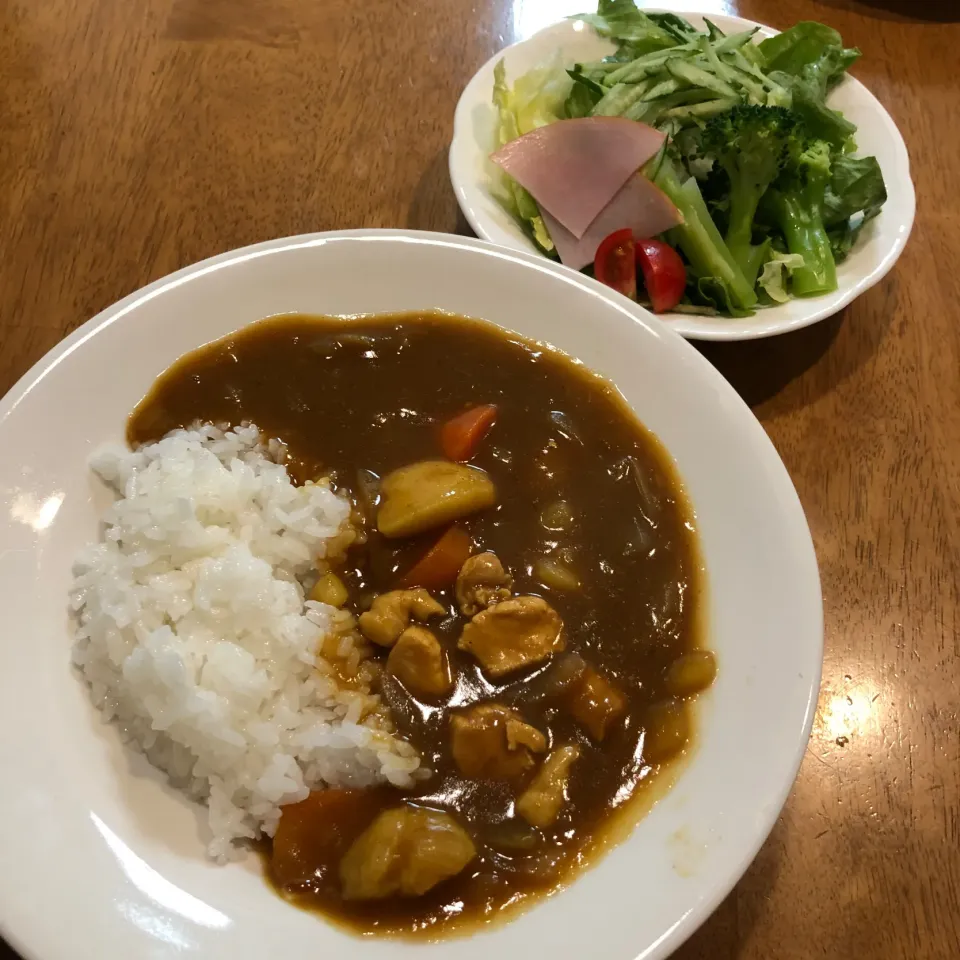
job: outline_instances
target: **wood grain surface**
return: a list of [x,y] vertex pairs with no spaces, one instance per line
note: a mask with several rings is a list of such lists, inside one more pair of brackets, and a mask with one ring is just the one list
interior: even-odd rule
[[[704,347],[704,352],[751,404],[787,464],[807,513],[821,565],[826,613],[825,671],[816,724],[798,782],[768,842],[733,893],[676,956],[681,960],[952,959],[960,956],[960,410],[960,72],[960,4],[952,0],[695,0],[679,8],[734,12],[781,27],[803,18],[827,21],[865,53],[854,71],[891,111],[909,146],[920,207],[914,234],[900,263],[887,279],[833,319],[793,335],[756,343]],[[447,179],[446,158],[454,105],[468,77],[497,49],[590,2],[583,0],[163,0],[0,0],[0,394],[69,331],[123,295],[179,267],[243,244],[304,231],[381,226],[467,232]]]

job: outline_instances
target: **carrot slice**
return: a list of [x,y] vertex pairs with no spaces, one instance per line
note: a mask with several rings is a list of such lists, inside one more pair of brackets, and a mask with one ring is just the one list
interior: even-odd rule
[[389,802],[392,793],[386,788],[347,789],[329,788],[312,792],[305,800],[283,807],[273,842],[270,866],[274,880],[282,888],[294,888],[336,868],[340,859],[353,841],[369,824],[380,810]]
[[453,584],[461,568],[472,552],[472,543],[468,533],[456,526],[451,526],[401,579],[398,586],[402,588],[421,587],[428,589],[443,589]]
[[471,459],[476,453],[480,443],[492,427],[497,417],[498,407],[492,403],[471,408],[446,422],[441,429],[441,446],[445,456],[454,461],[465,462]]

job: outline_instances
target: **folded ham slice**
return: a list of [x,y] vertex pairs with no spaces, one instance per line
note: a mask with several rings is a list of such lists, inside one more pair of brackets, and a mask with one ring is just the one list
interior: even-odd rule
[[682,223],[684,218],[666,195],[654,184],[640,173],[630,177],[578,239],[544,208],[540,211],[563,264],[578,270],[594,261],[597,250],[602,240],[615,231],[630,227],[638,240],[650,238]]
[[619,117],[588,117],[560,121],[543,126],[508,143],[492,154],[491,159],[530,192],[544,212],[548,212],[576,238],[582,237],[587,228],[635,172],[660,150],[665,138],[664,134],[642,123]]

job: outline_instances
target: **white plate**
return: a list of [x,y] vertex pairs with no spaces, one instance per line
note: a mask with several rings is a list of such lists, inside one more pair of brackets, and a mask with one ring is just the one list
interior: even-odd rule
[[[848,75],[831,95],[830,103],[858,126],[857,141],[860,154],[877,156],[890,194],[880,216],[866,226],[852,254],[838,268],[839,290],[822,297],[792,300],[786,304],[758,311],[751,318],[735,319],[666,314],[662,317],[685,338],[713,340],[738,340],[759,338],[795,330],[832,315],[882,279],[893,266],[906,244],[915,215],[915,197],[906,146],[890,115],[864,85]],[[564,63],[599,59],[613,52],[614,44],[598,35],[583,21],[565,20],[503,50],[482,66],[465,88],[456,108],[449,162],[451,180],[462,212],[479,237],[513,249],[537,252],[531,241],[492,195],[486,158],[494,148],[495,112],[491,102],[494,64],[505,57],[508,81],[561,53]],[[707,14],[726,33],[741,31],[758,24],[738,17]],[[696,27],[703,28],[703,14],[682,14]],[[772,35],[778,32],[761,24],[762,35]],[[857,37],[844,38],[853,46]]]
[[[471,240],[426,233],[360,231],[277,240],[220,256],[174,274],[119,302],[74,332],[24,377],[0,404],[0,602],[4,627],[0,641],[0,931],[30,960],[109,960],[201,958],[205,960],[443,958],[447,960],[524,960],[534,954],[560,960],[658,958],[667,955],[711,912],[749,864],[787,797],[807,741],[818,690],[822,649],[822,612],[817,566],[805,518],[789,477],[765,433],[736,393],[696,351],[650,315],[599,284],[538,258]],[[570,888],[491,933],[432,945],[356,939],[281,901],[264,884],[254,860],[221,868],[205,861],[199,811],[161,783],[141,758],[122,750],[115,730],[100,723],[71,667],[66,602],[71,562],[81,544],[97,536],[97,514],[106,499],[86,469],[87,456],[100,443],[122,439],[125,417],[159,373],[184,352],[266,315],[292,311],[352,314],[430,308],[482,317],[530,337],[551,341],[610,378],[673,455],[697,514],[709,586],[709,645],[719,653],[720,671],[715,687],[701,700],[699,747],[676,785],[627,840]]]

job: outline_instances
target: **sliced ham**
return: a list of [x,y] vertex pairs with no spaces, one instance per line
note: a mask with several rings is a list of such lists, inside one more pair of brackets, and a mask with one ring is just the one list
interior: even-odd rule
[[679,211],[662,191],[642,174],[638,173],[630,177],[579,238],[572,233],[545,209],[541,210],[546,225],[562,263],[578,270],[594,261],[597,250],[602,240],[615,231],[630,227],[638,240],[650,238],[682,223],[683,218]]
[[506,144],[492,155],[492,160],[529,191],[544,211],[549,213],[577,238],[582,237],[587,228],[633,174],[660,150],[665,138],[664,134],[642,123],[619,117],[589,117],[559,121],[539,128]]

